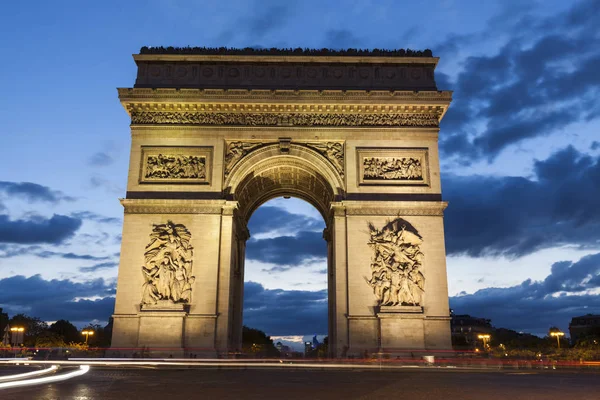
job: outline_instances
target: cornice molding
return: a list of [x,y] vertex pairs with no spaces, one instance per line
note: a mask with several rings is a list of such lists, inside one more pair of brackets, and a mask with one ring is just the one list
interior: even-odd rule
[[149,199],[120,199],[121,204],[123,205],[125,214],[206,214],[229,215],[233,215],[234,210],[237,206],[237,202],[221,200],[181,200]]
[[232,113],[244,113],[248,114],[257,113],[313,113],[376,114],[441,114],[446,107],[436,104],[389,104],[385,105],[373,104],[300,104],[262,103],[163,103],[132,102],[126,104],[127,111],[131,113],[152,112],[181,112]]
[[184,88],[180,89],[170,88],[118,88],[119,99],[124,103],[149,100],[154,101],[162,99],[172,101],[220,101],[243,100],[290,100],[297,101],[312,100],[325,101],[329,100],[336,101],[355,101],[366,100],[370,102],[380,100],[387,103],[391,101],[426,102],[437,101],[446,104],[452,100],[452,91],[410,91],[366,90],[287,90],[235,89],[202,89]]
[[358,216],[443,216],[444,209],[447,207],[448,203],[443,201],[437,202],[407,201],[343,201],[336,203],[332,203],[332,209],[335,215]]

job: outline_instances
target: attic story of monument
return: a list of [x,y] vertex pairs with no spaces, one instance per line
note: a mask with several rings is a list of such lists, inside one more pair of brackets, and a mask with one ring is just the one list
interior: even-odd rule
[[429,51],[250,50],[191,48],[145,48],[133,57],[138,67],[134,87],[118,89],[120,101],[131,118],[131,149],[126,198],[122,199],[124,220],[112,343],[114,350],[144,348],[156,353],[222,355],[241,349],[244,264],[249,218],[262,203],[279,196],[294,196],[310,202],[323,215],[326,225],[323,235],[328,247],[328,330],[331,356],[342,357],[383,350],[443,350],[451,348],[443,221],[446,202],[442,201],[438,153],[439,124],[451,101],[451,92],[437,90],[433,73],[438,61]]

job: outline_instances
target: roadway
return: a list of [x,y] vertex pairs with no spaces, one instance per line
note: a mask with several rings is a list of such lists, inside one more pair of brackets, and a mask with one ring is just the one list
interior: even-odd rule
[[600,374],[593,372],[550,370],[505,370],[499,371],[422,368],[390,371],[382,370],[297,370],[263,369],[167,368],[146,367],[127,368],[93,367],[87,374],[63,382],[30,387],[5,389],[0,391],[0,400],[22,399],[51,400],[59,399],[112,400],[141,399],[145,400],[160,399],[164,400],[187,399],[283,399],[287,400],[302,399],[316,400],[321,399],[391,399],[426,400],[439,399],[482,400],[559,399],[600,400]]

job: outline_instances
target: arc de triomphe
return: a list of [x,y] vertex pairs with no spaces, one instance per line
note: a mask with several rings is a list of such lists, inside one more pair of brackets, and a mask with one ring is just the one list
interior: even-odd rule
[[411,349],[450,349],[449,310],[442,212],[448,203],[442,202],[438,153],[439,123],[451,102],[451,92],[437,90],[433,72],[438,61],[430,52],[363,52],[273,51],[144,48],[134,57],[138,70],[134,87],[118,89],[120,101],[131,118],[131,151],[126,199],[121,200],[125,212],[115,310],[112,346],[118,348],[149,348],[179,356],[188,353],[221,354],[241,349],[244,260],[250,215],[264,202],[277,196],[293,196],[306,200],[319,210],[327,224],[323,235],[328,247],[329,342],[331,355],[339,357],[380,350]]

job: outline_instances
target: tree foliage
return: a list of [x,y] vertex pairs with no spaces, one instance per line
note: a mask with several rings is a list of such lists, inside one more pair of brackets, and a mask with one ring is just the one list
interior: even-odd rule
[[279,352],[275,346],[271,338],[262,331],[244,326],[242,327],[242,349],[244,353],[257,357],[275,357],[279,356]]
[[81,342],[82,338],[78,328],[68,321],[66,320],[59,320],[49,326],[49,331],[54,333],[62,337],[64,342]]

